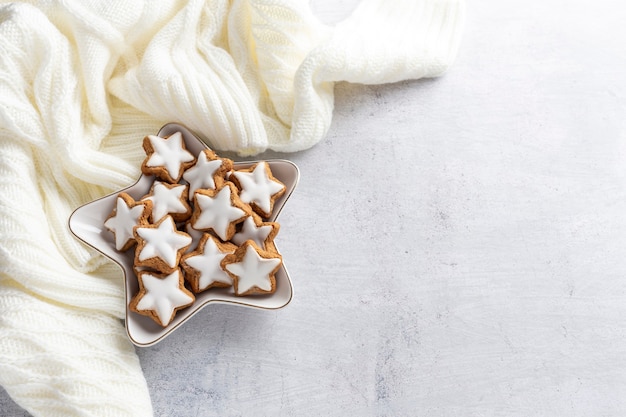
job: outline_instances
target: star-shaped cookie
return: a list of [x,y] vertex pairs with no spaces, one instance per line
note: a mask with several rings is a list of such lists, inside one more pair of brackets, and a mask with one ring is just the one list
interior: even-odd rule
[[151,201],[152,205],[151,222],[156,223],[168,214],[177,222],[183,221],[187,219],[191,216],[191,208],[187,202],[188,190],[188,186],[180,184],[170,184],[156,180],[151,188],[150,193],[142,198],[143,201]]
[[214,287],[230,287],[232,284],[232,279],[221,267],[221,262],[225,256],[233,253],[238,247],[230,243],[223,243],[207,233],[205,233],[201,239],[196,250],[183,256],[181,260],[181,264],[185,272],[185,278],[190,285],[194,293],[198,293]]
[[245,219],[240,230],[233,235],[231,241],[237,245],[242,245],[245,241],[250,240],[254,241],[260,248],[271,251],[277,251],[273,242],[280,228],[279,224],[275,222],[264,222],[254,213]]
[[115,238],[115,248],[120,251],[126,251],[136,243],[134,235],[134,228],[139,225],[146,224],[151,212],[152,202],[135,201],[132,197],[122,191],[117,197],[115,208],[109,217],[104,223],[104,226],[114,234]]
[[190,236],[186,233],[178,231],[172,217],[168,215],[155,224],[135,228],[135,233],[138,243],[136,251],[136,262],[137,266],[143,266],[153,268],[162,272],[170,272],[177,268],[181,256],[190,244],[192,240]]
[[255,212],[264,218],[270,218],[275,200],[285,192],[285,186],[274,177],[269,166],[266,162],[262,161],[247,170],[238,170],[231,173],[230,180],[234,182],[240,190],[240,198],[242,202],[250,204]]
[[182,135],[179,131],[167,137],[162,137],[153,135],[149,135],[144,138],[143,145],[147,155],[142,164],[142,172],[146,174],[152,174],[170,183],[177,183],[180,179],[185,169],[193,165],[195,158],[186,148]]
[[189,184],[189,195],[192,196],[196,190],[201,188],[206,189],[214,189],[221,184],[227,172],[232,169],[233,164],[230,159],[218,157],[213,151],[206,149],[199,153],[196,164],[184,172],[183,177]]
[[282,263],[282,257],[278,254],[262,250],[255,244],[251,241],[247,241],[231,255],[227,255],[222,262],[222,268],[233,278],[235,293],[240,296],[256,294],[265,294],[274,292],[276,287],[275,279],[275,275]]
[[191,305],[195,299],[194,295],[184,287],[184,279],[179,268],[172,272],[168,274],[162,274],[146,271],[139,272],[138,277],[139,286],[140,290],[131,301],[129,307],[131,310],[150,317],[163,327],[167,326],[173,319],[177,311]]
[[232,183],[226,182],[223,186],[215,190],[207,190],[203,189],[197,190],[194,196],[194,211],[191,220],[191,224],[195,229],[207,231],[211,230],[224,241],[230,240],[234,233],[236,224],[244,221],[246,217],[250,215],[249,210],[241,201],[237,195],[236,189]]

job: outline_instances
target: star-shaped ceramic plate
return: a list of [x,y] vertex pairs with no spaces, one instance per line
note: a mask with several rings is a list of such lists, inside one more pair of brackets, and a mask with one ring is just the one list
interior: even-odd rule
[[[240,306],[263,309],[276,309],[284,307],[290,302],[293,295],[292,284],[284,263],[276,275],[276,292],[272,294],[243,297],[236,297],[231,289],[213,289],[197,294],[195,302],[192,306],[178,312],[173,321],[164,329],[148,317],[129,311],[128,306],[132,298],[139,290],[138,283],[133,269],[134,249],[123,252],[116,251],[113,234],[104,227],[104,222],[113,210],[118,193],[124,191],[137,200],[147,194],[154,179],[152,175],[142,175],[134,185],[84,205],[75,210],[69,220],[69,228],[76,237],[119,264],[123,271],[126,294],[126,330],[131,341],[138,346],[150,346],[162,340],[201,309],[209,304],[232,304]],[[268,160],[274,176],[286,186],[286,191],[275,203],[272,215],[268,221],[275,221],[284,205],[294,189],[299,179],[299,171],[296,165],[286,160]],[[188,150],[196,156],[207,147],[200,139],[182,125],[171,123],[162,127],[157,135],[166,137],[176,132],[182,133]],[[251,167],[256,161],[250,162],[235,162],[235,169],[243,169]]]

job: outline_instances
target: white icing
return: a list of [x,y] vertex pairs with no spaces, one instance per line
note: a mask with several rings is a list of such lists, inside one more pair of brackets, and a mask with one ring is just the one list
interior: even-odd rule
[[274,270],[281,262],[281,258],[271,258],[267,259],[260,256],[252,245],[248,245],[244,256],[241,262],[226,264],[225,268],[234,275],[238,276],[237,285],[237,293],[242,294],[256,287],[264,291],[271,291],[271,283],[270,276]]
[[172,178],[176,179],[180,178],[182,168],[181,165],[194,160],[194,156],[188,151],[182,147],[183,140],[181,132],[176,132],[166,139],[153,135],[149,135],[148,138],[154,151],[146,163],[148,167],[156,167],[163,166]]
[[190,223],[185,224],[185,229],[186,233],[190,235],[192,239],[192,242],[186,252],[190,252],[196,249],[200,240],[204,234],[204,232],[200,231],[197,230],[192,227]]
[[276,181],[270,179],[266,170],[266,162],[259,162],[255,167],[252,172],[248,172],[234,171],[232,175],[234,175],[241,185],[240,199],[245,203],[254,203],[264,212],[269,214],[271,211],[271,197],[284,189],[284,185]]
[[241,231],[237,232],[231,239],[232,242],[238,245],[242,245],[247,240],[253,240],[260,248],[265,248],[265,241],[274,228],[270,225],[265,225],[257,226],[252,216],[248,216],[243,223]]
[[189,195],[192,196],[195,191],[200,188],[212,190],[216,188],[213,176],[214,176],[217,170],[222,166],[222,159],[212,160],[207,160],[206,152],[202,151],[199,155],[196,164],[183,173],[183,177],[189,184]]
[[145,205],[138,205],[132,208],[127,205],[123,198],[118,197],[116,201],[116,210],[115,215],[106,220],[104,224],[108,229],[114,232],[115,238],[115,245],[117,250],[121,250],[126,245],[128,241],[134,239],[133,228],[138,225],[139,219],[143,214],[145,209]]
[[176,185],[170,188],[165,185],[165,183],[159,181],[155,181],[152,191],[152,195],[144,198],[143,200],[149,200],[153,202],[152,215],[152,220],[154,224],[170,213],[186,213],[190,207],[183,203],[181,197],[186,188],[186,185]]
[[147,273],[142,273],[142,280],[145,293],[138,302],[136,306],[137,310],[145,311],[154,310],[163,326],[169,324],[175,309],[185,306],[195,301],[190,295],[181,290],[180,285],[180,269],[175,271],[163,278]]
[[177,232],[175,224],[171,216],[167,216],[156,228],[140,227],[136,229],[137,234],[146,242],[137,257],[141,262],[151,258],[157,257],[163,260],[166,264],[172,268],[176,267],[178,251],[191,243],[191,237],[185,233],[181,232]]
[[230,223],[242,217],[247,214],[241,209],[231,205],[231,190],[229,186],[224,186],[213,198],[200,193],[195,193],[197,204],[201,211],[199,215],[193,224],[194,228],[202,230],[211,229],[223,240],[228,240],[229,237],[227,233]]
[[187,257],[184,262],[189,266],[200,272],[198,280],[198,289],[202,291],[214,283],[222,283],[232,285],[232,279],[225,271],[221,269],[220,263],[226,255],[232,253],[232,251],[222,252],[213,239],[209,237],[204,246],[204,250],[202,254]]

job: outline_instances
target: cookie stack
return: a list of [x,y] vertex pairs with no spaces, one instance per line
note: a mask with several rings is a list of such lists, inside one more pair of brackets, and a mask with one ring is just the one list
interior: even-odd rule
[[193,304],[197,293],[217,288],[224,289],[237,296],[251,296],[274,293],[276,289],[276,274],[283,261],[274,244],[274,239],[279,230],[279,223],[266,221],[271,217],[275,201],[285,193],[285,186],[273,176],[268,162],[259,162],[246,169],[234,170],[232,161],[205,149],[195,156],[187,150],[181,133],[177,132],[165,138],[151,135],[144,138],[143,145],[146,155],[141,167],[144,174],[153,176],[153,182],[148,194],[137,201],[123,191],[117,196],[116,205],[103,225],[112,232],[116,250],[125,251],[135,248],[134,266],[139,286],[129,305],[130,310],[150,317],[163,327],[172,322],[177,311]]

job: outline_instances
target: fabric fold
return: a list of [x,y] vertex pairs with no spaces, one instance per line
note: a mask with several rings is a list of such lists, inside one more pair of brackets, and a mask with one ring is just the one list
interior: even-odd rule
[[77,206],[102,195],[106,189],[123,186],[137,174],[136,168],[122,157],[99,151],[103,135],[90,137],[88,132],[102,131],[89,115],[85,82],[80,76],[76,50],[66,34],[62,33],[39,8],[23,4],[13,4],[0,7],[0,173],[4,176],[0,186],[0,233],[3,237],[0,248],[0,383],[16,402],[35,416],[78,416],[89,415],[148,416],[152,414],[149,394],[137,357],[120,321],[125,312],[122,281],[119,270],[74,239],[67,227],[67,218]]

